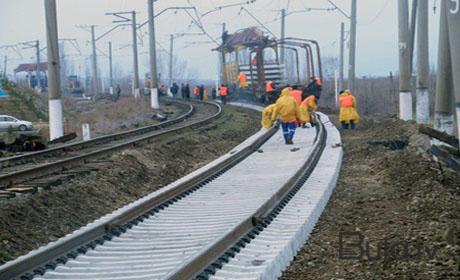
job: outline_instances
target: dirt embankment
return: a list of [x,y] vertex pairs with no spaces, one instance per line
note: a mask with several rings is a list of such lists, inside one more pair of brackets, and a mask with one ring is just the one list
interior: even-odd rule
[[58,187],[19,199],[6,204],[0,205],[0,263],[15,258],[61,237],[100,217],[168,184],[213,160],[226,152],[260,129],[260,113],[249,110],[225,106],[222,117],[203,128],[191,129],[172,136],[160,138],[150,145],[124,151],[97,163],[98,170],[83,178],[80,178],[73,183],[64,187]]
[[[336,187],[306,246],[302,249],[280,279],[284,280],[291,279],[460,279],[460,175],[438,164],[424,151],[429,145],[428,139],[417,133],[414,124],[392,118],[374,117],[364,117],[359,123],[356,130],[347,130],[341,131],[344,153],[341,173]],[[363,237],[362,246],[365,252],[360,260],[339,260],[339,232],[359,232]],[[392,257],[405,258],[405,245],[396,246],[392,256],[389,248],[399,241],[407,243],[408,260],[397,260]],[[359,237],[344,235],[342,245],[359,242]],[[370,260],[366,253],[366,242],[369,242],[369,257],[376,257],[380,243],[380,259]],[[391,149],[405,145],[397,142],[388,145],[388,141],[409,142],[403,149]],[[355,246],[351,248],[358,257],[360,250]],[[418,255],[418,244],[428,247],[429,253],[423,246]],[[386,260],[384,245],[386,239],[388,243]],[[338,127],[337,115],[331,118]],[[381,142],[370,146],[367,142]],[[433,259],[429,258],[428,253],[434,255]],[[435,245],[439,249],[432,251]]]

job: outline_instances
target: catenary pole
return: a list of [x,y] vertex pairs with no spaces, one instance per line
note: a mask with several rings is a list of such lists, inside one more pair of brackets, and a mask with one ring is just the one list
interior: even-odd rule
[[412,120],[412,98],[410,88],[410,57],[409,41],[408,6],[408,0],[398,0],[398,11],[399,43],[399,92],[400,90],[399,99],[399,115],[400,119],[405,120]]
[[46,33],[47,35],[47,51],[48,67],[49,83],[48,87],[49,95],[49,123],[50,139],[52,140],[63,136],[62,111],[62,107],[60,91],[60,73],[59,69],[60,65],[59,58],[58,37],[57,26],[57,19],[56,4],[55,0],[45,0]]
[[137,31],[136,20],[136,12],[132,10],[132,33],[133,39],[132,37],[133,43],[133,56],[134,76],[134,95],[135,97],[139,97],[139,77],[138,62],[137,41],[137,36],[136,29]]
[[[452,77],[455,96],[455,103],[457,122],[457,128],[460,134],[460,38],[459,34],[460,26],[460,0],[454,1],[442,1],[447,3],[447,21],[449,32],[449,45],[451,53]],[[459,148],[460,151],[460,145]]]
[[429,71],[428,46],[428,1],[419,1],[417,8],[418,13],[417,20],[417,77],[416,86],[417,84],[416,93],[416,122],[419,123],[425,124],[429,123],[430,118],[429,105],[428,77]]
[[38,92],[41,92],[41,84],[40,79],[41,81],[40,68],[40,49],[39,40],[36,40],[36,60],[37,58],[36,72],[37,84]]
[[109,79],[110,93],[113,94],[113,75],[112,52],[112,44],[113,43],[109,42]]
[[340,50],[339,69],[339,90],[343,90],[344,84],[344,24],[342,21],[341,25],[340,42]]
[[156,55],[155,35],[154,22],[154,0],[147,0],[148,4],[149,32],[149,43],[150,65],[150,69],[151,81],[150,85],[151,89],[150,88],[151,94],[151,107],[155,109],[159,109],[158,86],[157,74]]
[[169,68],[168,85],[169,89],[171,88],[172,84],[172,78],[173,70],[172,72],[173,64],[173,51],[174,37],[172,33],[170,36],[170,51],[169,64]]
[[[282,41],[285,39],[285,21],[286,13],[285,9],[281,9],[281,32],[280,37]],[[280,63],[283,64],[284,64],[285,56],[285,49],[284,44],[281,44],[280,49]]]
[[4,69],[3,74],[5,79],[7,76],[7,56],[4,56]]
[[92,57],[93,77],[93,93],[95,97],[98,95],[98,79],[97,60],[96,48],[95,31],[95,26],[93,25],[91,25],[91,30],[92,50]]
[[441,131],[444,131],[450,135],[453,135],[454,131],[454,97],[452,75],[451,55],[449,47],[449,36],[450,36],[447,22],[446,5],[446,1],[441,1],[439,32],[438,51],[436,86],[435,113],[434,124],[434,128]]
[[[412,75],[413,59],[414,49],[415,33],[415,29],[417,22],[416,23],[417,20],[418,0],[412,0],[412,4],[411,17],[409,33],[410,33],[409,45],[410,55],[410,72]],[[420,2],[427,2],[427,0],[424,0]]]
[[348,82],[348,87],[351,91],[353,93],[355,89],[355,64],[356,42],[356,0],[352,0],[351,3],[351,7],[350,28],[350,40],[349,61]]

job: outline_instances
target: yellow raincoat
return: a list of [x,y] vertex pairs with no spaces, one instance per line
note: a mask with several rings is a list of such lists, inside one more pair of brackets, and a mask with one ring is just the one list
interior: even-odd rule
[[238,81],[236,82],[239,82],[239,88],[248,87],[247,79],[246,75],[241,72],[240,72],[238,76]]
[[275,104],[275,108],[272,114],[272,121],[275,121],[278,114],[280,115],[280,118],[282,122],[291,122],[296,121],[296,118],[299,117],[298,106],[297,102],[294,98],[290,96],[290,88],[287,88],[283,89],[280,96],[276,102]]
[[314,96],[312,95],[311,95],[305,99],[301,104],[299,107],[299,119],[304,122],[309,122],[313,121],[311,114],[311,112],[316,111],[317,109],[317,107]]
[[[352,96],[350,90],[346,89],[344,93],[341,94],[339,100],[340,104],[340,108],[339,121],[349,123],[352,119],[356,124],[359,120],[359,116],[357,112],[356,105],[356,101],[355,97]],[[351,98],[351,104],[347,103]]]
[[272,119],[271,119],[273,112],[275,108],[275,104],[271,104],[264,109],[262,113],[262,118],[261,123],[264,128],[268,129],[272,127],[273,123]]
[[208,98],[207,93],[205,88],[203,94],[203,99],[204,101],[208,100]]

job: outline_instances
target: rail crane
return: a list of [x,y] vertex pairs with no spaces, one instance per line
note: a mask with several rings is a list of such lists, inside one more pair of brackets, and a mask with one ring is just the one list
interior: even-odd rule
[[[223,43],[218,48],[214,49],[220,52],[222,67],[222,82],[227,85],[234,91],[237,86],[238,73],[243,72],[247,78],[249,93],[255,99],[262,102],[271,103],[277,98],[265,92],[267,81],[274,81],[279,87],[296,85],[300,89],[307,88],[315,77],[322,81],[322,73],[320,51],[319,43],[315,40],[289,37],[281,40],[271,39],[263,34],[261,30],[256,27],[251,27],[232,34],[223,33],[222,38]],[[284,63],[280,62],[280,52],[284,52]]]

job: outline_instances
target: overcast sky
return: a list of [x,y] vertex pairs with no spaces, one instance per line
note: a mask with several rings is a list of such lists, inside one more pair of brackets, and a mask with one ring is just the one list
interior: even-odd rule
[[[350,28],[348,19],[338,11],[314,11],[306,12],[306,8],[332,8],[327,0],[256,0],[253,4],[243,5],[275,35],[280,37],[280,9],[287,9],[288,14],[292,12],[286,19],[286,36],[309,38],[319,41],[323,56],[339,56],[339,47],[340,23],[345,21],[346,31]],[[397,0],[357,0],[357,76],[386,76],[391,71],[395,72],[398,68],[398,59]],[[70,45],[66,45],[65,52],[74,60],[76,74],[84,75],[91,50],[89,42],[91,34],[78,26],[95,24],[97,36],[114,26],[113,17],[104,14],[108,12],[128,11],[137,10],[137,21],[142,24],[147,18],[147,0],[58,0],[57,7],[59,38],[77,38],[82,56]],[[24,41],[39,40],[43,47],[46,42],[44,8],[44,0],[0,0],[0,45],[9,45]],[[186,60],[188,67],[197,70],[201,79],[215,79],[217,69],[217,54],[210,50],[216,46],[207,36],[189,36],[175,39],[174,52],[182,60]],[[132,64],[131,33],[130,28],[120,28],[97,42],[100,67],[103,76],[108,76],[107,64],[108,40],[113,42],[114,63],[127,74],[132,73]],[[222,29],[222,23],[226,23],[227,30],[231,33],[248,26],[258,26],[257,22],[237,6],[210,13],[202,18],[202,22],[209,35],[219,41]],[[184,11],[168,11],[155,19],[159,53],[169,51],[169,34],[201,32]],[[158,0],[155,4],[155,14],[168,7],[194,5],[201,15],[222,5],[245,2],[240,0]],[[435,65],[439,20],[439,10],[433,11],[433,5],[439,6],[439,1],[427,0],[429,4],[429,17],[430,65]],[[10,49],[0,49],[0,56],[8,55],[8,70],[9,74],[20,63],[35,62],[33,49],[21,50],[23,58]],[[146,24],[138,33],[142,39],[139,43],[139,67],[141,78],[148,70],[148,29]],[[333,0],[347,15],[350,11],[350,0]],[[46,51],[42,55],[42,60],[46,60]]]

